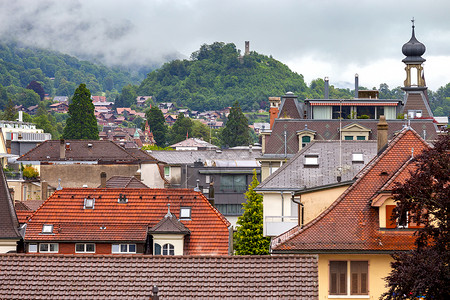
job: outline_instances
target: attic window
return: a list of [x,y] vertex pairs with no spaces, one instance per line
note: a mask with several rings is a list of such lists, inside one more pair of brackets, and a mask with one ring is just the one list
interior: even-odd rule
[[128,202],[128,198],[127,200],[126,195],[122,194],[119,194],[118,203],[126,203]]
[[353,153],[352,156],[352,162],[356,163],[360,162],[364,162],[364,160],[363,153]]
[[53,225],[50,225],[44,224],[42,228],[42,233],[53,233]]
[[88,197],[84,199],[84,209],[94,209],[95,199],[96,198],[90,198],[90,196],[88,196]]
[[317,166],[319,165],[318,160],[319,155],[305,155],[305,159],[304,164],[306,166]]
[[191,219],[191,207],[181,207],[180,210],[180,219],[189,220]]

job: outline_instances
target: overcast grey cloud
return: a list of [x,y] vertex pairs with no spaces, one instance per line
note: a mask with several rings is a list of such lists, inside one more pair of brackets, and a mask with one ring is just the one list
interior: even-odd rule
[[416,18],[416,37],[427,46],[425,72],[428,86],[434,90],[450,81],[450,23],[448,16],[450,1],[444,0],[418,1],[414,0],[378,1],[350,0],[328,1],[285,0],[271,1],[265,0],[241,1],[188,0],[184,1],[164,0],[130,0],[126,1],[102,0],[77,1],[57,0],[0,0],[0,36],[3,40],[14,39],[27,45],[49,48],[83,58],[93,57],[108,65],[127,64],[157,65],[174,58],[187,58],[203,44],[218,41],[233,42],[242,50],[246,39],[250,41],[251,50],[274,57],[305,77],[307,83],[316,78],[328,76],[332,84],[341,87],[352,87],[354,73],[360,74],[360,84],[371,88],[385,82],[393,87],[402,85],[405,76],[403,68],[401,46],[410,39],[411,31],[411,17]]

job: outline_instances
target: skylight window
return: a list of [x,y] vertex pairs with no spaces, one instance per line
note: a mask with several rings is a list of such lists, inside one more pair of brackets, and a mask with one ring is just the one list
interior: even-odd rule
[[191,208],[189,207],[181,207],[180,210],[180,219],[191,219]]
[[44,224],[42,228],[42,233],[53,233],[53,225],[50,225]]
[[352,162],[364,162],[364,158],[362,153],[353,153],[352,156]]
[[91,198],[89,197],[84,199],[84,209],[94,209],[95,199],[96,198]]
[[304,157],[306,158],[305,159],[304,164],[306,166],[319,166],[318,155],[308,155]]
[[119,194],[118,203],[127,203],[128,201],[127,197],[125,197],[127,196],[123,194]]

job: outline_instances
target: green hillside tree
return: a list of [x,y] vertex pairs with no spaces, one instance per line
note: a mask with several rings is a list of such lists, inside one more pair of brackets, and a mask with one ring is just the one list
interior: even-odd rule
[[165,123],[165,119],[163,114],[159,108],[155,106],[152,106],[146,113],[146,118],[147,118],[150,129],[152,132],[155,139],[157,145],[161,147],[165,147],[166,146],[167,136],[168,129]]
[[237,146],[248,145],[250,141],[250,136],[248,124],[248,120],[243,113],[239,104],[240,103],[236,101],[230,111],[230,114],[228,115],[228,119],[224,128],[221,135],[223,144],[233,147]]
[[253,173],[253,178],[248,190],[245,194],[247,201],[243,205],[244,211],[243,215],[238,218],[237,224],[239,225],[234,236],[235,244],[234,248],[237,255],[265,255],[269,254],[270,238],[263,236],[263,199],[262,195],[256,193],[254,190],[259,184],[255,169]]
[[193,121],[189,118],[185,117],[183,113],[180,113],[177,118],[177,119],[170,130],[168,135],[169,145],[171,145],[179,142],[185,140],[188,135],[188,134],[192,136]]
[[41,101],[44,99],[45,93],[44,89],[40,83],[34,80],[27,85],[26,89],[30,89],[34,91],[35,93],[39,95]]
[[98,140],[99,136],[96,119],[94,113],[94,106],[91,99],[91,92],[87,89],[85,84],[80,84],[76,90],[72,99],[72,102],[69,106],[68,114],[69,114],[63,134],[63,139],[89,139]]

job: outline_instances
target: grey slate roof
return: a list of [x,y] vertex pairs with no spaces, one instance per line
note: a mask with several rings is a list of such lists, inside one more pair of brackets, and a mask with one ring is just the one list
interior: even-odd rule
[[[288,190],[295,191],[305,189],[309,189],[338,183],[337,179],[339,163],[339,141],[314,141],[305,147],[280,168],[260,184],[256,189],[258,191],[272,191]],[[341,182],[350,181],[377,153],[377,141],[342,141],[342,170]],[[318,161],[319,163],[317,167],[305,166],[305,155],[318,154]],[[364,162],[352,162],[352,153],[363,153]]]
[[150,155],[160,161],[165,162],[169,164],[191,164],[200,159],[203,163],[207,160],[236,161],[255,161],[256,158],[261,156],[261,151],[252,150],[252,153],[248,150],[235,150],[227,149],[225,150],[208,150],[186,151],[153,151],[149,152]]
[[107,180],[106,183],[106,188],[149,188],[148,186],[143,183],[143,182],[138,180],[136,177],[132,176],[113,176]]
[[318,299],[318,281],[317,256],[286,255],[272,256],[157,256],[131,255],[124,256],[100,255],[64,255],[2,254],[0,258],[0,299],[151,299],[153,285],[159,287],[159,300],[172,299]]
[[11,198],[5,176],[2,168],[0,168],[0,239],[15,239],[20,240],[21,236],[18,230],[19,224],[12,199]]
[[170,214],[171,215],[166,215],[163,219],[150,229],[149,230],[150,233],[171,233],[188,234],[190,233],[189,229],[184,226],[174,215]]

